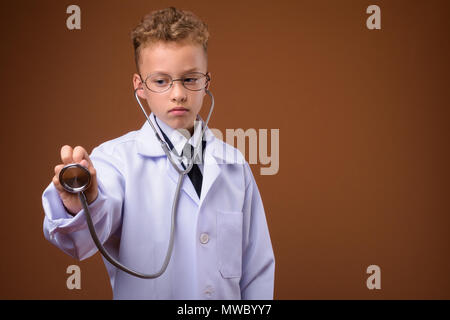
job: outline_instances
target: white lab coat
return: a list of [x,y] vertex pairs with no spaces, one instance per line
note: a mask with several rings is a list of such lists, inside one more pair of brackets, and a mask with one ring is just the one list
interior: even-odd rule
[[[249,166],[239,151],[214,137],[210,130],[205,131],[206,148],[204,152],[203,181],[200,200],[188,176],[184,178],[177,212],[173,253],[166,272],[157,279],[140,279],[117,269],[104,259],[110,278],[114,299],[272,299],[274,283],[274,256],[261,197]],[[91,159],[97,171],[99,194],[96,200],[89,206],[99,238],[110,253],[123,264],[142,273],[155,273],[161,268],[168,246],[171,210],[178,174],[167,159],[149,124],[145,123],[141,129],[104,143],[93,150]],[[98,251],[90,236],[83,209],[74,218],[67,213],[52,183],[44,191],[42,198],[45,215],[43,226],[45,238],[74,258],[81,260],[88,258]]]

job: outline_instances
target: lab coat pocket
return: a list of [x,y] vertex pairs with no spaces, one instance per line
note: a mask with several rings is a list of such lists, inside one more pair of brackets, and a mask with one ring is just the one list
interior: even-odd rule
[[237,278],[241,277],[242,265],[242,230],[243,216],[242,212],[220,212],[219,210],[217,217],[218,246],[219,264],[219,271],[224,278]]

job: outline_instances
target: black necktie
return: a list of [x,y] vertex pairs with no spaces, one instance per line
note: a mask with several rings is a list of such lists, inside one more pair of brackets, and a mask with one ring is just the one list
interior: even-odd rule
[[[191,169],[188,173],[188,175],[200,199],[201,192],[202,182],[202,174],[200,169],[198,165],[197,165],[194,160],[194,163]],[[194,152],[194,147],[187,142],[184,149],[183,148],[182,156],[185,155],[188,159],[192,159],[191,157],[193,156]],[[204,147],[203,146],[206,141],[202,141],[202,148]],[[184,169],[186,168],[184,164],[182,163]],[[185,149],[188,148],[190,149]],[[184,151],[187,150],[186,152]]]
[[[188,173],[188,175],[194,187],[199,198],[200,198],[203,177],[200,169],[196,163],[194,163],[191,169]],[[186,157],[190,159],[194,152],[194,147],[187,142],[185,146],[181,155],[185,154]],[[159,128],[162,134],[171,151],[174,147],[170,140],[163,131],[160,127],[155,117],[154,116],[155,121]],[[203,152],[206,145],[206,141],[202,140],[202,159],[203,157]],[[181,163],[183,169],[187,169],[183,162]],[[187,146],[191,146],[190,150],[185,148],[189,147]]]

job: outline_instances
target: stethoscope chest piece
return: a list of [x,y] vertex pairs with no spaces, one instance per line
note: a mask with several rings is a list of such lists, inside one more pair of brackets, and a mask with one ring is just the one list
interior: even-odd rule
[[60,172],[59,176],[59,180],[63,188],[67,191],[73,193],[77,193],[81,192],[85,190],[89,187],[91,180],[91,176],[87,168],[79,164],[69,164],[64,167]]

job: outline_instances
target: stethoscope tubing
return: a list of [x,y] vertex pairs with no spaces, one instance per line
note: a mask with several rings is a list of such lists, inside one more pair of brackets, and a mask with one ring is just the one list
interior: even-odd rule
[[171,216],[171,222],[170,237],[167,252],[162,266],[160,270],[153,274],[145,274],[132,269],[123,265],[119,261],[112,257],[109,253],[104,247],[99,239],[95,229],[91,215],[87,204],[87,200],[84,192],[79,192],[79,197],[86,215],[87,225],[94,243],[104,258],[114,266],[131,275],[144,279],[154,279],[160,277],[165,271],[170,261],[171,255],[173,250],[175,225],[175,221],[178,204],[180,188],[185,175],[180,174],[178,180],[176,191],[174,197]]
[[[137,93],[138,88],[133,92],[138,103],[141,108],[161,145],[170,162],[179,175],[171,212],[171,220],[170,237],[168,247],[164,261],[159,271],[152,274],[145,274],[137,271],[125,266],[111,256],[100,241],[96,232],[92,218],[88,206],[86,197],[83,191],[78,193],[81,202],[86,215],[87,225],[95,245],[106,260],[114,266],[123,271],[131,275],[144,279],[154,279],[160,277],[166,270],[170,261],[173,249],[174,242],[175,224],[180,192],[183,180],[185,176],[191,169],[194,163],[201,143],[212,113],[214,106],[214,97],[210,91],[205,88],[206,93],[211,97],[211,106],[207,117],[198,140],[191,159],[188,159],[188,165],[185,170],[181,170],[172,157],[172,153],[169,149],[165,141],[162,140],[141,103]],[[178,160],[181,161],[181,157],[177,156]]]
[[[214,97],[210,91],[205,88],[205,92],[211,97],[211,106],[209,112],[202,130],[194,149],[194,153],[190,159],[188,159],[188,164],[185,170],[180,169],[173,159],[172,155],[175,151],[171,152],[168,147],[166,142],[161,138],[156,129],[154,125],[150,119],[137,94],[137,91],[141,89],[138,88],[134,90],[134,95],[136,99],[149,124],[152,128],[158,141],[160,142],[161,146],[172,165],[179,174],[185,175],[191,170],[200,148],[199,148],[211,116],[212,112],[214,108]],[[178,160],[181,160],[181,157],[177,155]]]

